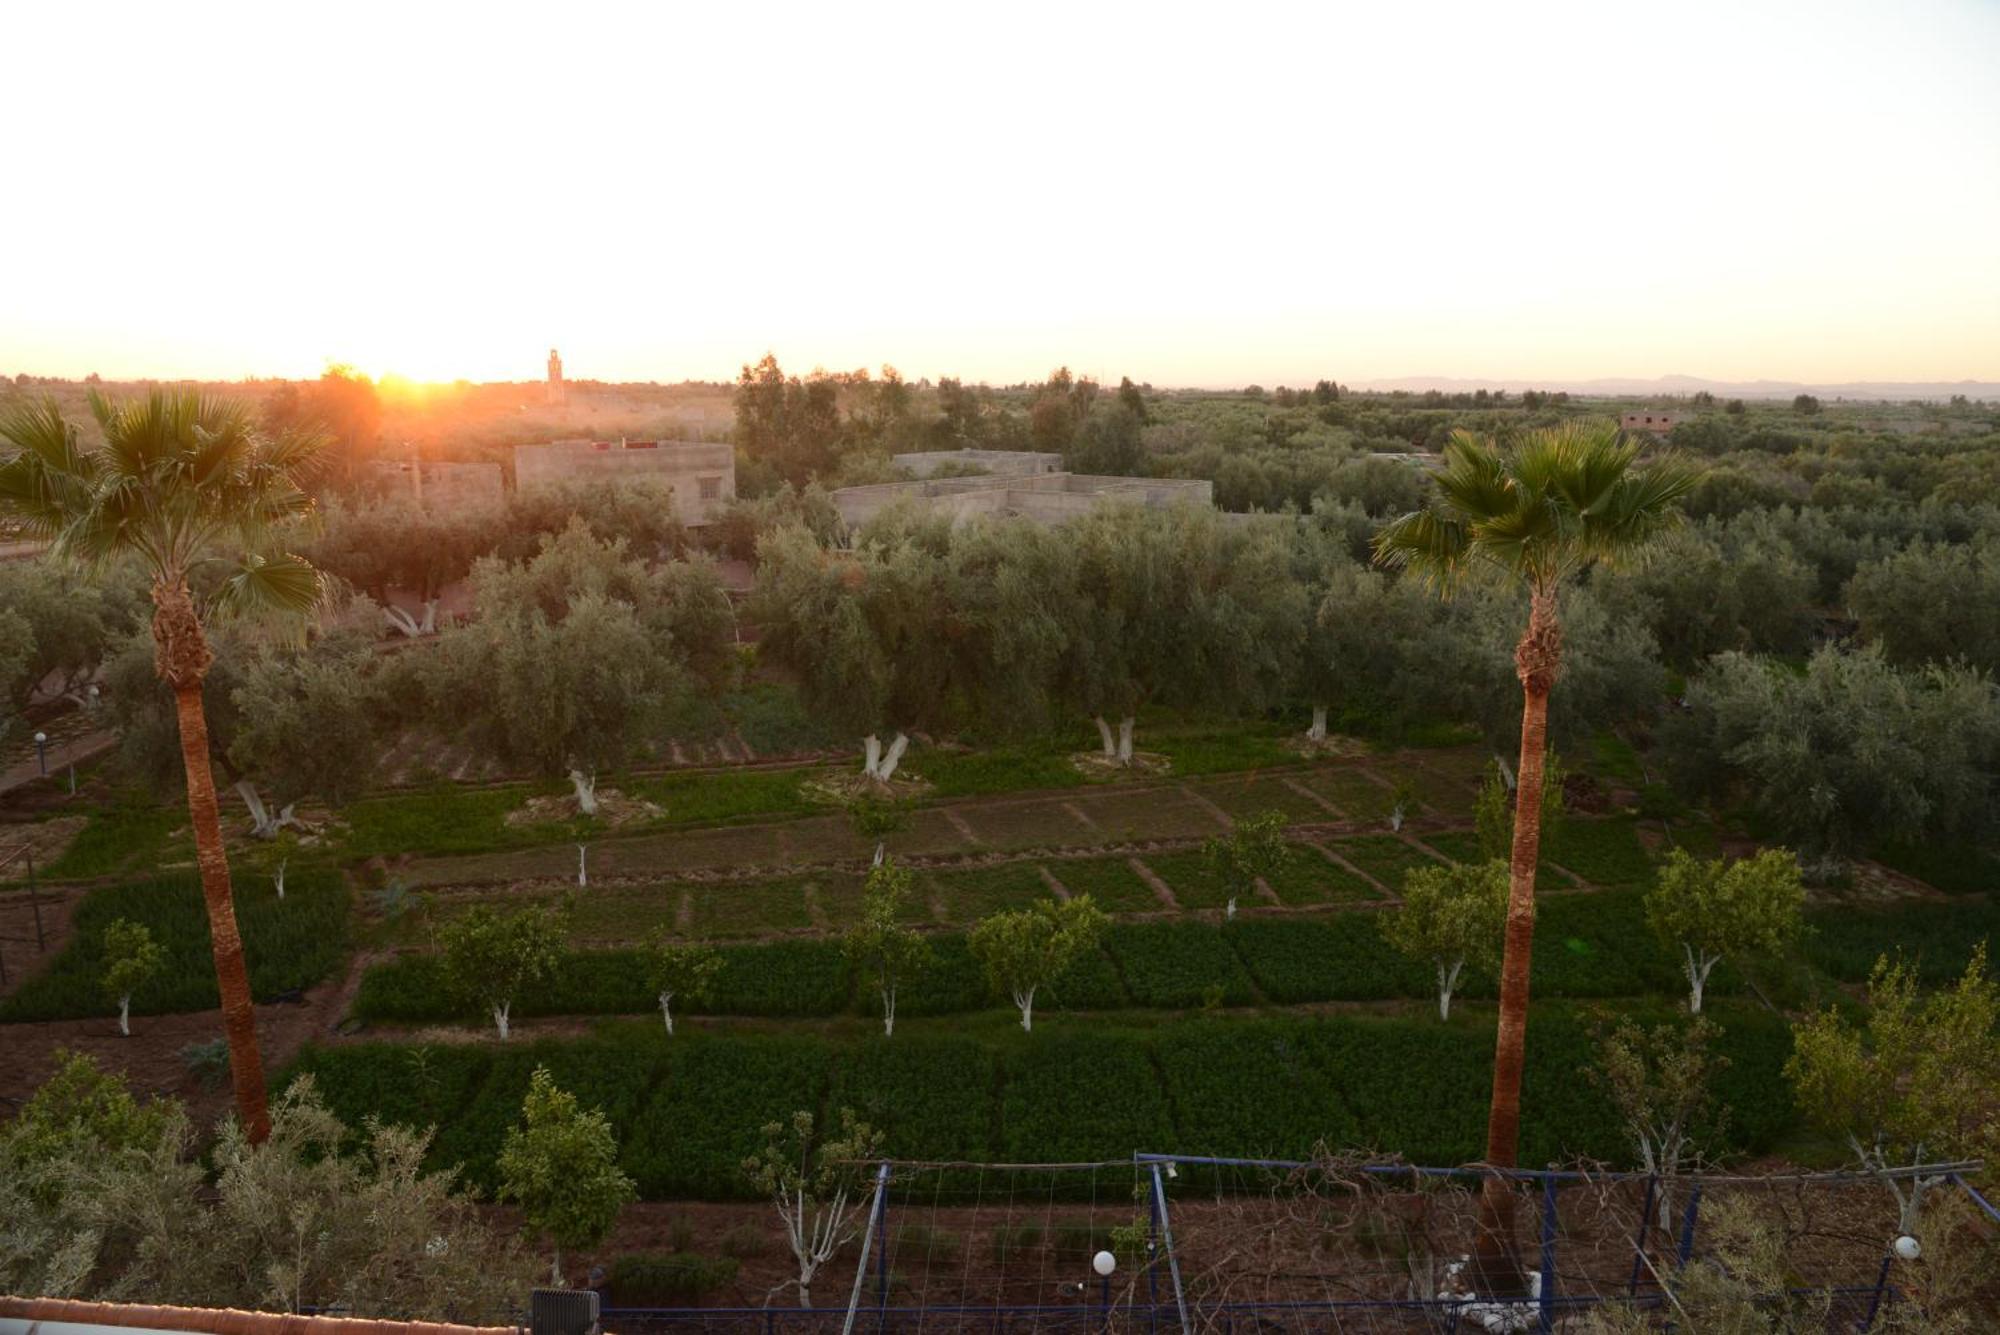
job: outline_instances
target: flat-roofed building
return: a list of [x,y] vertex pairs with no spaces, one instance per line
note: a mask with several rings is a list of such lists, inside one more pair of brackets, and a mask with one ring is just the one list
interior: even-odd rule
[[960,519],[978,515],[1019,516],[1041,524],[1056,524],[1108,504],[1132,504],[1162,510],[1179,504],[1212,507],[1213,483],[1206,479],[1147,478],[1050,472],[1031,474],[944,477],[842,488],[830,495],[845,524],[858,526],[893,505],[906,502]]
[[411,459],[402,461],[380,460],[374,466],[389,495],[402,497],[439,509],[460,509],[500,504],[505,497],[502,470],[498,463],[457,461],[429,461]]
[[1652,410],[1643,410],[1638,412],[1627,412],[1622,415],[1620,421],[1621,428],[1626,431],[1644,431],[1661,435],[1668,434],[1674,427],[1687,419],[1687,413]]
[[1062,470],[1062,456],[1058,453],[969,449],[916,452],[892,455],[891,462],[917,478],[927,478],[946,468],[965,470],[977,469],[987,474],[1012,476],[1056,473]]
[[524,493],[551,487],[647,479],[671,486],[679,521],[691,527],[706,524],[734,497],[734,450],[728,443],[665,440],[605,441],[578,439],[515,447],[515,484]]

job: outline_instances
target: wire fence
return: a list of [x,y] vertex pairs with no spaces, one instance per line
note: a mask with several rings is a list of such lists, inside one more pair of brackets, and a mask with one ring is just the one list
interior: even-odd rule
[[[1141,1153],[1126,1161],[1046,1165],[884,1162],[873,1166],[853,1239],[813,1283],[810,1305],[688,1309],[607,1307],[604,1324],[615,1331],[802,1332],[1264,1332],[1627,1331],[1699,1328],[1687,1306],[1704,1285],[1742,1283],[1778,1330],[1869,1331],[1929,1273],[1896,1257],[1896,1200],[1880,1176],[1857,1173],[1655,1176],[1587,1170],[1505,1172],[1326,1159],[1290,1161]],[[2000,1223],[2000,1213],[1965,1182],[1966,1163],[1900,1170],[1901,1178],[1925,1177],[1980,1224]]]

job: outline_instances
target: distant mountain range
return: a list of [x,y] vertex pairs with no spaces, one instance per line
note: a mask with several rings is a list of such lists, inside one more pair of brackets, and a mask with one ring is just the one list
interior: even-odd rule
[[1371,390],[1420,392],[1433,389],[1449,393],[1503,389],[1511,393],[1532,389],[1611,397],[1684,396],[1706,391],[1722,398],[1787,399],[1804,392],[1826,399],[1875,400],[1947,400],[1958,393],[1973,399],[2000,399],[2000,381],[1808,383],[1772,380],[1729,382],[1684,375],[1670,375],[1649,379],[1611,377],[1580,380],[1485,379],[1442,376],[1414,376],[1359,382],[1356,387]]

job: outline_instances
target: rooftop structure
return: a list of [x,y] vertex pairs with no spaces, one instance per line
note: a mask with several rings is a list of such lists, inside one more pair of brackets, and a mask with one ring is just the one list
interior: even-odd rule
[[1687,413],[1652,410],[1639,412],[1627,412],[1621,416],[1620,425],[1624,431],[1644,431],[1660,435],[1668,434],[1673,427],[1688,419]]
[[1057,473],[1062,469],[1062,457],[1058,453],[972,449],[895,454],[891,462],[917,478],[928,478],[946,467],[975,468],[994,476],[1013,476]]
[[547,361],[546,402],[551,405],[561,406],[566,402],[566,387],[564,382],[562,361],[557,350],[552,348],[549,353]]
[[556,486],[653,479],[673,488],[676,511],[681,522],[691,527],[706,524],[734,495],[734,451],[730,444],[670,440],[610,441],[575,439],[515,447],[515,486],[524,493]]
[[1213,505],[1213,485],[1208,479],[1172,479],[1087,475],[1062,471],[937,478],[842,488],[830,495],[845,524],[860,525],[893,504],[909,501],[960,520],[975,515],[1014,515],[1045,524],[1059,523],[1110,503],[1127,503],[1160,510],[1183,503],[1205,507]]

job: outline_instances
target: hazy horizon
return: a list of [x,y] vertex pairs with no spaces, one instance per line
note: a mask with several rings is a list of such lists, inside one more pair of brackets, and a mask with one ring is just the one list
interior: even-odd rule
[[2000,380],[2000,80],[2000,5],[1934,0],[1895,10],[1861,4],[1694,4],[1660,15],[1578,3],[1502,11],[1461,4],[1315,14],[1250,5],[1219,26],[1133,8],[1016,7],[1004,22],[919,8],[648,13],[592,8],[455,11],[353,6],[338,26],[253,6],[18,15],[10,32],[22,53],[88,50],[90,61],[20,60],[0,100],[17,127],[9,277],[0,305],[0,373],[127,378],[312,377],[331,361],[421,381],[534,379],[553,345],[574,377],[612,381],[724,380],[769,349],[791,370],[897,366],[907,376],[1019,383],[1053,368],[1185,387],[1426,379],[1545,384],[1672,375],[1814,384]]

